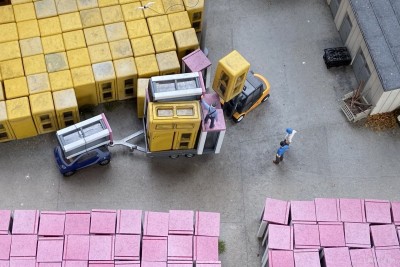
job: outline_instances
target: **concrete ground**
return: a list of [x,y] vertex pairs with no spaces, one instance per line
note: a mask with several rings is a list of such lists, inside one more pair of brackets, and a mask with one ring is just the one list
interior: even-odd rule
[[[250,114],[238,125],[227,120],[228,130],[221,154],[196,157],[192,159],[149,159],[139,152],[130,153],[126,148],[112,148],[113,160],[108,167],[94,167],[80,172],[69,178],[63,178],[58,172],[52,156],[52,149],[56,144],[55,134],[48,134],[29,139],[0,144],[0,207],[4,209],[26,209],[59,210],[103,208],[121,209],[125,208],[161,211],[172,209],[188,209],[221,212],[221,238],[226,244],[226,252],[220,257],[226,267],[249,266],[260,266],[260,246],[256,236],[259,215],[266,197],[294,200],[307,200],[317,197],[352,197],[400,200],[398,192],[400,186],[399,171],[400,131],[374,132],[360,125],[350,124],[340,110],[339,99],[357,85],[351,67],[326,69],[322,57],[323,49],[343,45],[335,28],[329,8],[324,0],[245,0],[216,0],[207,2],[205,42],[214,66],[219,59],[235,48],[252,64],[253,70],[266,76],[272,85],[271,97],[268,102]],[[98,107],[97,112],[105,111],[117,138],[121,138],[140,128],[133,101],[125,101],[118,104]],[[273,165],[272,160],[287,127],[299,130],[284,161],[280,166]]]

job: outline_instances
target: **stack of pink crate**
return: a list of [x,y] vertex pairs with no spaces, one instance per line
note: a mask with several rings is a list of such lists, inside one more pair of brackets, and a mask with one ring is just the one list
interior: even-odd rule
[[373,267],[400,266],[400,202],[391,202],[384,200],[362,199],[337,199],[317,198],[312,201],[286,201],[267,198],[262,213],[260,225],[257,236],[262,239],[262,245],[264,249],[262,260],[262,266],[277,267],[332,267],[336,266],[351,267]]

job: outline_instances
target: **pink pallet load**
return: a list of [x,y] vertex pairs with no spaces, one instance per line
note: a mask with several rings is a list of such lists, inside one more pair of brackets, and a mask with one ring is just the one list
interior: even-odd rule
[[96,209],[89,211],[68,211],[64,212],[56,211],[19,210],[12,212],[8,210],[0,210],[0,267],[169,267],[222,267],[218,254],[218,240],[220,233],[220,214],[211,212],[180,210],[172,210],[168,212],[158,212],[135,210],[105,210]]
[[260,224],[257,236],[261,241],[263,251],[261,260],[262,266],[275,267],[370,267],[400,267],[400,202],[374,199],[319,198],[309,201],[286,201],[277,199],[267,198],[260,217]]

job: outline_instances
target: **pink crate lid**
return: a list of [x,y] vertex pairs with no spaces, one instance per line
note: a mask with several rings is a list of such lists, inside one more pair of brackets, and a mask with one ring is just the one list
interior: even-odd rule
[[12,235],[12,239],[10,256],[13,257],[36,257],[37,243],[37,235]]
[[114,267],[115,265],[114,261],[89,261],[89,267]]
[[189,71],[192,72],[201,71],[206,68],[210,66],[211,64],[210,60],[207,57],[199,48],[186,56],[182,58],[182,60],[186,65]]
[[126,267],[140,267],[140,261],[127,261],[123,260],[125,261],[115,261],[115,266]]
[[207,261],[218,261],[218,237],[198,236],[194,236],[194,260]]
[[39,237],[38,243],[37,256],[37,262],[62,262],[63,251],[64,241],[64,237]]
[[265,202],[263,216],[262,220],[267,222],[287,225],[289,221],[290,203],[289,201],[278,200],[278,199],[267,198]]
[[360,222],[358,223],[366,222],[365,207],[364,200],[362,199],[349,199],[341,198],[340,200],[339,198],[340,204],[340,218],[342,222]]
[[168,229],[169,213],[161,212],[156,212],[146,211],[145,213],[143,227],[143,234],[149,236],[168,236]]
[[324,257],[324,261],[326,265],[326,267],[338,267],[336,266],[345,267],[352,267],[349,250],[349,248],[345,247],[342,247],[338,248],[324,248],[323,251]]
[[64,246],[63,259],[66,260],[89,261],[89,256],[90,238],[88,235],[66,235],[65,238],[64,242]]
[[169,235],[168,238],[168,260],[178,260],[183,259],[192,260],[193,258],[193,236],[189,235]]
[[94,261],[107,261],[114,260],[114,236],[102,235],[91,235],[90,238],[89,256],[89,260]]
[[39,211],[37,210],[15,210],[13,214],[13,222],[12,231],[13,235],[18,234],[37,234],[38,232],[39,215]]
[[294,252],[294,256],[295,266],[298,267],[321,267],[320,262],[319,253],[318,251],[306,250],[295,250]]
[[273,224],[269,224],[268,229],[268,249],[287,250],[293,250],[293,226],[279,225]]
[[[201,261],[197,261],[196,263],[196,267],[220,267],[222,266],[221,262],[213,262]],[[177,267],[179,267],[178,265]]]
[[293,225],[294,229],[294,246],[296,249],[307,248],[318,248],[320,247],[320,243],[318,225],[316,224],[301,224],[297,223]]
[[373,245],[376,247],[382,247],[399,246],[399,242],[397,234],[395,225],[391,224],[387,224],[389,225],[374,225],[370,226],[372,239],[373,241]]
[[350,254],[352,265],[352,267],[378,267],[375,255],[374,249],[370,248],[372,249],[352,249],[350,250]]
[[157,262],[166,262],[167,260],[167,237],[148,237],[144,236],[142,242],[142,261]]
[[190,210],[170,210],[169,213],[169,233],[174,232],[183,232],[192,233],[193,235],[194,229],[194,212]]
[[64,234],[65,218],[65,212],[42,211],[41,213],[40,211],[39,233],[37,234],[44,236],[63,236]]
[[62,267],[62,262],[39,262],[38,264],[37,262],[37,267]]
[[339,200],[340,199],[332,198],[315,198],[316,214],[316,218],[318,222],[333,222],[340,221]]
[[62,267],[87,267],[88,265],[88,261],[70,261],[66,260],[68,261],[63,261],[62,263]]
[[379,267],[395,267],[399,266],[400,260],[400,248],[375,248],[375,253],[377,261]]
[[291,216],[292,222],[316,222],[316,215],[315,204],[314,200],[310,201],[291,201]]
[[319,229],[320,241],[322,247],[342,247],[346,246],[345,240],[344,229],[343,223],[339,222],[335,223],[329,223],[325,222],[327,223],[321,223],[318,225]]
[[[193,267],[193,261],[168,261],[167,263],[167,267]],[[197,267],[199,263],[197,261]]]
[[11,244],[11,235],[0,235],[0,260],[9,260],[10,256]]
[[196,211],[195,231],[195,235],[208,236],[217,236],[217,238],[220,234],[220,214],[221,213]]
[[140,258],[140,249],[141,239],[140,235],[116,235],[115,238],[115,254],[114,256],[116,260],[139,260]]
[[294,267],[295,265],[294,259],[294,255],[293,251],[273,250],[269,250],[268,253],[269,258],[268,256],[269,267]]
[[65,235],[77,235],[81,234],[84,235],[88,235],[89,233],[90,228],[91,212],[89,211],[67,211],[66,213],[65,228]]
[[9,210],[0,210],[0,234],[8,234],[9,232],[10,223],[11,219],[11,211]]
[[142,215],[142,210],[117,210],[117,229],[116,233],[119,234],[132,234],[141,235]]
[[93,234],[115,234],[116,228],[116,210],[99,210],[93,209],[91,213],[91,218],[90,233]]
[[28,257],[26,258],[11,258],[10,261],[10,267],[36,267],[36,259],[33,257]]
[[141,267],[167,267],[167,263],[165,262],[156,262],[142,261],[141,263]]
[[370,235],[370,231],[369,224],[367,223],[344,223],[345,234],[345,238],[346,246],[354,248],[371,248]]
[[365,203],[366,221],[369,223],[373,223],[388,224],[392,223],[391,212],[391,206],[389,201],[385,200],[371,200],[367,199],[366,198]]
[[397,225],[400,225],[400,201],[392,201],[391,203],[391,207],[393,222],[394,223]]
[[0,260],[0,267],[9,267],[10,265],[9,260]]

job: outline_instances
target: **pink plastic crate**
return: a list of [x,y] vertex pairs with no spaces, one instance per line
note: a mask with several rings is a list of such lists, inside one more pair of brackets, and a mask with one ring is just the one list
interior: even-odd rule
[[167,267],[167,263],[165,262],[154,262],[142,261],[141,263],[141,267]]
[[0,235],[0,260],[9,260],[10,256],[11,244],[11,235]]
[[13,220],[12,233],[13,235],[18,234],[27,234],[25,235],[33,234],[37,234],[38,232],[39,215],[39,211],[37,210],[15,210],[13,214]]
[[295,266],[298,267],[321,267],[320,263],[319,252],[315,250],[309,250],[305,249],[303,250],[295,250],[294,252],[294,256]]
[[195,231],[195,235],[204,236],[217,236],[217,238],[220,234],[220,214],[218,213],[212,212],[208,212],[196,211]]
[[113,267],[115,266],[114,261],[89,261],[89,262],[88,266],[91,267]]
[[316,218],[318,222],[333,222],[340,221],[339,199],[333,198],[315,198],[316,214]]
[[338,201],[340,201],[340,218],[342,222],[354,222],[359,223],[366,222],[365,207],[364,200],[362,199],[346,199],[342,198]]
[[87,235],[89,234],[90,226],[91,215],[90,211],[67,211],[66,213],[65,226],[65,235]]
[[40,262],[35,266],[40,267],[62,267],[62,262]]
[[63,259],[65,260],[84,261],[88,261],[89,259],[90,237],[87,235],[66,235],[65,238],[64,242],[64,246]]
[[10,267],[36,267],[36,261],[34,257],[27,257],[25,258],[11,258],[10,261]]
[[115,254],[114,256],[115,260],[140,260],[140,248],[141,240],[140,235],[116,235],[115,238]]
[[388,224],[392,223],[391,212],[391,206],[389,201],[385,200],[378,200],[366,199],[365,201],[366,221],[369,223],[384,224]]
[[350,250],[350,254],[352,265],[352,267],[378,267],[377,262],[375,255],[374,249],[370,248],[371,249],[352,249]]
[[295,265],[294,259],[294,255],[293,251],[287,251],[273,250],[269,250],[268,253],[268,266],[271,267],[294,267]]
[[122,267],[140,267],[140,261],[115,261],[115,266]]
[[0,260],[0,267],[9,267],[10,265],[9,260]]
[[152,237],[144,236],[142,242],[142,259],[143,261],[154,262],[167,262],[167,237]]
[[141,235],[142,212],[142,210],[117,210],[117,228],[116,233],[119,234],[130,234]]
[[297,223],[293,225],[294,227],[294,248],[297,249],[319,249],[320,247],[319,231],[318,226],[317,224],[299,224]]
[[289,221],[290,203],[289,201],[278,200],[278,199],[267,198],[265,202],[265,205],[263,211],[262,217],[262,221],[265,221],[271,223],[282,224],[287,225]]
[[9,230],[11,218],[11,211],[9,210],[0,210],[0,235],[7,234],[9,233]]
[[400,225],[400,202],[393,201],[392,200],[391,205],[392,210],[391,208],[392,213],[393,223],[397,225]]
[[370,226],[372,239],[373,241],[373,245],[376,247],[384,247],[399,246],[399,242],[395,226],[396,225],[390,224],[386,225],[376,225]]
[[[167,263],[167,267],[193,267],[193,261],[168,261]],[[197,264],[199,264],[198,261]]]
[[65,218],[65,212],[64,212],[63,212],[41,211],[43,212],[40,212],[39,235],[44,236],[63,236],[64,234]]
[[200,236],[194,236],[194,246],[193,248],[194,260],[199,261],[218,261],[218,237]]
[[114,236],[102,235],[92,235],[94,236],[90,236],[89,259],[91,261],[109,261],[114,260]]
[[193,258],[193,236],[191,235],[169,235],[168,238],[168,261],[173,260],[192,260]]
[[184,234],[193,235],[194,231],[194,212],[189,210],[170,210],[169,213],[169,234]]
[[323,255],[322,260],[324,263],[326,267],[339,267],[337,266],[344,267],[352,267],[349,250],[350,249],[346,247],[343,247],[339,248],[324,248],[323,251]]
[[37,235],[12,235],[11,248],[10,256],[13,257],[36,257],[37,243]]
[[63,261],[62,263],[62,267],[88,267],[88,261]]
[[105,210],[93,209],[91,213],[91,218],[90,233],[93,234],[115,234],[116,228],[116,210]]
[[367,223],[344,223],[345,237],[346,246],[353,248],[371,248],[370,235],[370,231],[369,224]]
[[160,236],[167,237],[168,235],[168,231],[169,213],[159,212],[152,212],[146,211],[144,216],[143,229],[143,235],[152,236]]
[[[196,261],[196,267],[221,267],[222,265],[220,261]],[[178,265],[177,267],[179,267]]]
[[286,250],[293,250],[293,226],[270,224],[268,228],[268,232],[267,236],[268,241],[267,246],[269,249]]
[[296,222],[305,223],[309,223],[307,222],[315,223],[316,221],[316,214],[315,203],[312,199],[312,201],[291,201],[291,215],[292,223],[298,223]]
[[327,222],[323,223],[319,223],[318,228],[319,226],[320,243],[321,247],[345,247],[346,245],[345,241],[344,228],[343,223],[339,222],[334,222],[330,223]]
[[64,239],[63,237],[40,237],[38,241],[37,258],[37,262],[62,262]]
[[399,266],[400,260],[400,248],[375,248],[375,253],[377,261],[379,267],[395,267]]

